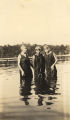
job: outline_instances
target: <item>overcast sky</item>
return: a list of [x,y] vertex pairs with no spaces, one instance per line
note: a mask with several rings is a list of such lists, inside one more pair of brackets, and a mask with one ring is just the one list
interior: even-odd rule
[[26,43],[49,44],[70,44],[70,0],[0,0],[0,45],[7,44],[15,44],[24,42]]

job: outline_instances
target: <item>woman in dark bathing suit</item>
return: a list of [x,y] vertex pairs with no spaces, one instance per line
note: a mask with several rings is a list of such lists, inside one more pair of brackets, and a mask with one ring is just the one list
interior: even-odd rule
[[29,86],[26,84],[31,84],[32,78],[32,69],[31,71],[32,64],[30,62],[29,56],[28,58],[26,51],[27,53],[27,50],[25,46],[23,44],[21,47],[21,52],[18,57],[18,65],[20,73],[20,84],[22,85],[23,82],[25,86]]
[[41,48],[38,44],[38,46],[36,46],[35,51],[36,52],[34,56],[34,79],[36,87],[38,92],[40,92],[44,90],[45,82],[45,78],[44,80],[45,76],[45,61],[44,57],[41,53]]
[[[55,85],[57,78],[57,70],[55,65],[57,61],[57,59],[55,53],[51,51],[49,47],[46,45],[43,46],[44,50],[45,54],[44,52],[45,62],[45,72],[47,84],[50,88],[53,88]],[[50,83],[54,83],[53,87],[51,86],[52,84]]]

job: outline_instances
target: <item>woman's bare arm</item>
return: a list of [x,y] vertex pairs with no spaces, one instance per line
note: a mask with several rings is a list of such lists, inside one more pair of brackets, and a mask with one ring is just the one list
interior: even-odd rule
[[21,70],[21,72],[23,76],[24,72],[22,68],[21,67],[20,63],[21,55],[19,55],[18,58],[18,65],[20,72]]
[[55,61],[51,67],[51,69],[54,69],[54,66],[57,62],[57,58],[55,53],[53,51],[53,54]]

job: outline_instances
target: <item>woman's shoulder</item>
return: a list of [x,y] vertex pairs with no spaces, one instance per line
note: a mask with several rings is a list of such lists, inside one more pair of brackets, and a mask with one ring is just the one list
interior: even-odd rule
[[21,58],[21,54],[20,55],[19,53],[18,58]]
[[20,58],[24,58],[28,56],[25,54],[20,53],[18,56]]
[[48,55],[53,56],[54,54],[53,50],[52,52],[51,50],[48,54]]

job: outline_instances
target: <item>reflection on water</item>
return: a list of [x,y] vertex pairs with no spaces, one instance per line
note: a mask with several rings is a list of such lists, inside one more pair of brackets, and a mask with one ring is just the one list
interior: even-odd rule
[[[42,80],[42,76],[39,76],[37,80],[36,79],[36,77],[34,81],[33,79],[34,78],[29,77],[31,78],[27,77],[29,78],[25,77],[22,77],[20,72],[20,96],[23,97],[19,100],[24,101],[25,105],[29,105],[30,103],[28,102],[32,99],[33,93],[32,95],[32,90],[34,94],[34,97],[37,97],[37,101],[35,100],[34,102],[38,102],[38,106],[42,106],[43,104],[44,99],[44,95],[54,95],[56,90],[56,85],[57,77],[55,77],[50,81],[50,85],[48,85],[44,77],[43,78]],[[50,105],[54,103],[51,102],[45,102],[46,105]],[[29,97],[31,94],[32,96],[29,98]],[[49,98],[48,100],[50,100]],[[36,83],[35,81],[36,80]],[[33,89],[32,88],[33,86]]]
[[[22,106],[26,106],[28,105],[33,106],[38,108],[35,108],[39,110],[39,108],[45,110],[53,110],[58,112],[65,113],[69,114],[70,108],[70,94],[69,96],[70,88],[69,90],[70,84],[70,61],[63,61],[65,62],[59,61],[57,65],[56,64],[57,70],[57,80],[55,90],[53,91],[50,90],[49,92],[47,89],[47,85],[44,90],[39,87],[35,86],[34,81],[32,78],[31,82],[26,83],[23,81],[21,85],[20,82],[20,77],[18,68],[17,63],[12,63],[12,62],[8,64],[2,63],[4,64],[0,64],[0,111],[7,111],[12,110],[11,107],[14,107],[21,106],[22,109]],[[38,89],[39,88],[41,89]]]
[[20,95],[23,97],[19,100],[24,101],[25,105],[29,105],[29,100],[28,102],[29,97],[27,96],[31,95],[31,82],[33,81],[29,80],[31,81],[25,81],[27,82],[23,81],[24,82],[20,83]]

